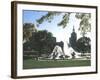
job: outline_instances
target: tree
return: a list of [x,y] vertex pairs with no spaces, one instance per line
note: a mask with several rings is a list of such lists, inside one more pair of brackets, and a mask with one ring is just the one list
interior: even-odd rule
[[91,41],[89,37],[82,37],[78,39],[77,42],[77,51],[81,53],[90,53],[91,51],[91,44],[90,43]]
[[32,37],[32,32],[36,32],[37,31],[34,25],[35,24],[29,23],[24,23],[23,26],[23,42],[29,41],[29,38]]
[[80,25],[79,30],[80,30],[83,37],[84,37],[86,33],[91,31],[91,23],[90,22],[91,18],[91,14],[89,13],[76,13],[76,18],[80,19],[81,21],[80,20]]
[[[43,23],[44,21],[48,21],[49,23],[53,20],[52,19],[56,18],[54,17],[57,16],[62,15],[62,20],[56,25],[61,26],[64,28],[67,27],[68,22],[69,24],[70,15],[73,13],[69,12],[64,13],[58,12],[48,12],[48,13],[37,20],[38,25]],[[81,35],[84,36],[85,36],[86,33],[91,31],[91,23],[90,22],[91,18],[91,14],[89,13],[75,13],[75,17],[78,19],[80,19],[80,26],[78,30],[79,30],[81,31]]]
[[[56,42],[55,37],[53,37],[52,33],[47,31],[48,30],[43,30],[35,32],[32,33],[32,37],[30,38],[29,45],[31,48],[31,50],[40,52],[39,53],[39,57],[40,56],[43,54],[49,55],[52,51],[54,47],[54,45]],[[27,43],[28,43],[28,42],[27,41]],[[28,48],[28,47],[27,46],[27,48]]]

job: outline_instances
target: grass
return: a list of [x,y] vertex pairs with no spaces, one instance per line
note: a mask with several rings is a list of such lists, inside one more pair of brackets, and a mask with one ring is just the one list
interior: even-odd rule
[[71,60],[73,59],[67,60],[41,60],[39,61],[31,59],[25,59],[23,62],[23,69],[28,69],[41,68],[48,68],[61,67],[70,67],[81,66],[79,67],[84,66],[90,66],[91,64],[90,60]]

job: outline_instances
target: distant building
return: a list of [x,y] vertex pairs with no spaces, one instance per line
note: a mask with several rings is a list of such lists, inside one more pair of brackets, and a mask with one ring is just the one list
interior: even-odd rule
[[73,31],[72,29],[71,37],[69,39],[69,43],[70,47],[71,47],[76,51],[82,53],[91,53],[91,39],[88,37],[79,37],[81,38],[77,39],[77,34],[75,31],[75,30],[73,25]]
[[73,30],[71,34],[71,37],[69,39],[70,46],[74,49],[76,49],[77,37],[77,35],[75,31],[74,27],[73,25]]

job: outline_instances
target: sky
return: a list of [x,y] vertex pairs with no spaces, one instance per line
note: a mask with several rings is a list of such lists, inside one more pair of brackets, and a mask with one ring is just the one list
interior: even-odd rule
[[[51,23],[49,23],[46,21],[39,25],[39,27],[36,26],[37,22],[35,21],[40,18],[44,15],[48,13],[45,11],[38,11],[28,10],[24,10],[23,13],[23,23],[33,23],[35,26],[37,30],[47,30],[52,33],[54,37],[56,37],[57,42],[63,41],[64,42],[69,42],[69,38],[71,35],[73,28],[74,26],[75,30],[76,34],[77,32],[77,38],[83,37],[80,35],[80,31],[78,31],[80,20],[76,18],[75,17],[75,13],[71,13],[70,17],[69,22],[65,28],[60,27],[62,26],[57,26],[57,22],[58,24],[62,19],[63,12],[61,15],[57,16],[55,16]],[[90,37],[90,33],[89,33],[86,35]]]

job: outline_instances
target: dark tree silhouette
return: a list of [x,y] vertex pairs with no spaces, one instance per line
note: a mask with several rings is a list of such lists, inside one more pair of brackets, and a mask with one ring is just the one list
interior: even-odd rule
[[49,55],[50,55],[50,54],[52,51],[54,47],[55,42],[56,44],[56,39],[57,38],[53,37],[52,33],[49,32],[45,30],[40,31],[34,32],[32,34],[32,37],[30,38],[28,42],[24,43],[24,47],[23,45],[24,52],[25,50],[29,50],[30,47],[30,51],[38,51],[38,56],[41,56],[42,54]]
[[83,53],[90,53],[91,51],[91,42],[90,38],[86,37],[80,37],[82,38],[78,39],[77,44],[77,51]]

